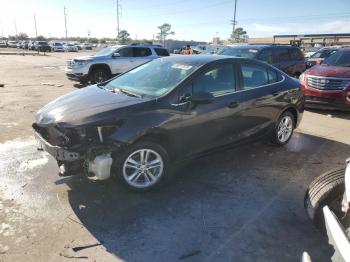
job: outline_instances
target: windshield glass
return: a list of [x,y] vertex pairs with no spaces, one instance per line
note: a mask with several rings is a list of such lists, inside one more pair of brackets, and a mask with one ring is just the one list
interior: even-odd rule
[[162,58],[160,58],[142,65],[124,74],[108,83],[105,87],[106,89],[118,91],[119,89],[143,96],[148,96],[157,97],[166,93],[172,89],[199,67],[198,65],[190,64]]
[[250,58],[254,58],[258,52],[259,50],[260,49],[248,48],[236,48],[228,47],[221,50],[216,54],[221,55],[225,55],[239,57]]
[[325,59],[323,64],[335,66],[339,66],[348,67],[350,66],[350,51],[338,51],[326,59]]
[[60,43],[54,43],[54,46],[62,46],[62,44]]
[[330,49],[326,50],[321,50],[312,55],[310,58],[326,58],[335,53],[338,50],[333,50]]
[[[116,50],[116,47],[109,47],[105,48],[96,53],[94,56],[103,56],[111,54]],[[88,44],[83,44],[86,45]]]

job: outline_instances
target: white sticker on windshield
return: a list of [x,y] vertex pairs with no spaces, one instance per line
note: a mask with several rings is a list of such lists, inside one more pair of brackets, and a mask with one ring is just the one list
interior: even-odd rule
[[254,49],[249,49],[249,52],[257,53],[259,51]]
[[174,64],[173,66],[172,64],[172,68],[184,70],[188,70],[192,68],[192,66],[190,65],[178,64]]

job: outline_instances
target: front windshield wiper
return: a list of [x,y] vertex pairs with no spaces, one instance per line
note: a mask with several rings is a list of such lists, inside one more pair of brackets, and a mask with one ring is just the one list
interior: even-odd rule
[[123,89],[119,88],[115,88],[114,91],[115,93],[118,92],[125,94],[129,96],[137,97],[138,98],[142,98],[142,96],[136,93]]

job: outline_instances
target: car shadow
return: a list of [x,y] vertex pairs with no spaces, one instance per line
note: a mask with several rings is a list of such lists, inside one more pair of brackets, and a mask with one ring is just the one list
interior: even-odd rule
[[80,88],[78,89],[83,88],[87,86],[88,86],[88,84],[76,83],[73,85],[75,88]]
[[308,111],[315,113],[333,117],[338,118],[349,120],[350,120],[350,111],[332,110],[319,109],[315,109],[307,108],[307,112]]
[[350,155],[350,149],[348,145],[318,137],[296,133],[286,147],[276,147],[261,143],[256,143],[222,151],[194,160],[178,169],[174,178],[166,185],[156,190],[142,193],[129,192],[118,183],[110,181],[92,181],[85,179],[72,179],[65,181],[69,187],[68,197],[71,207],[84,226],[109,252],[126,261],[176,261],[180,260],[191,261],[298,261],[303,251],[308,251],[315,261],[328,261],[333,253],[333,249],[314,227],[307,217],[303,205],[303,198],[307,187],[313,178],[330,169],[342,165],[344,159]]

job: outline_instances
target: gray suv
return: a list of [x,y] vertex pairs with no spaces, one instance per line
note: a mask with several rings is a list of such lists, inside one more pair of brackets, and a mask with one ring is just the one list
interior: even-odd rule
[[120,45],[105,48],[101,50],[94,55],[76,58],[67,61],[66,74],[70,80],[78,81],[83,84],[92,83],[98,83],[103,82],[114,76],[125,72],[142,64],[159,57],[169,56],[169,52],[164,47],[153,45]]

